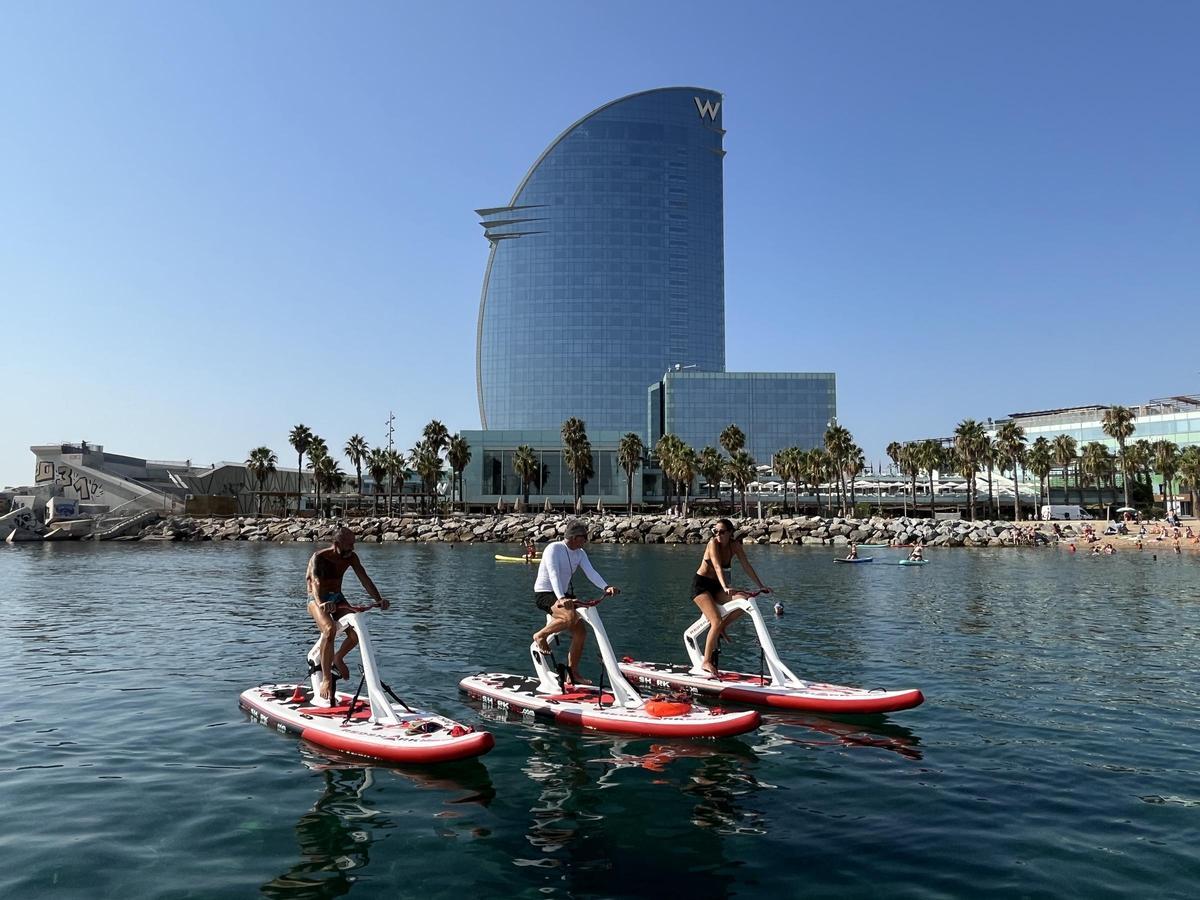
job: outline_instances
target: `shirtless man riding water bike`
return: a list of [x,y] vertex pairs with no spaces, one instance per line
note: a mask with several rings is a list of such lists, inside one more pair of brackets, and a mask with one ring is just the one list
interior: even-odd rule
[[333,694],[332,670],[335,665],[340,678],[348,678],[349,670],[343,659],[358,644],[358,638],[352,628],[335,657],[334,650],[338,618],[352,610],[342,591],[342,580],[347,569],[353,569],[366,592],[382,609],[389,609],[390,603],[382,597],[354,551],[355,536],[349,528],[343,527],[334,532],[332,545],[313,554],[308,563],[306,580],[309,597],[307,608],[321,634],[321,699],[330,700]]

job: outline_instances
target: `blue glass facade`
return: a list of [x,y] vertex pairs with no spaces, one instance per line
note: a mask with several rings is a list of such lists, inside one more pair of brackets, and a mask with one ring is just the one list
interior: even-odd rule
[[729,424],[736,424],[746,435],[746,449],[759,464],[770,464],[774,453],[791,446],[809,448],[822,445],[824,432],[831,418],[836,415],[836,382],[833,373],[732,373],[672,372],[664,376],[661,383],[651,386],[648,392],[649,431],[652,445],[664,432],[674,434],[697,451],[707,445],[720,449],[719,435]]
[[[493,430],[460,432],[471,447],[472,456],[463,474],[464,500],[470,504],[494,505],[500,499],[511,504],[522,492],[521,480],[514,470],[513,461],[516,448],[525,445],[532,448],[539,462],[540,473],[537,481],[530,484],[530,505],[539,507],[548,499],[557,506],[569,505],[574,499],[574,476],[564,462],[560,431],[556,429],[538,430]],[[616,450],[623,433],[616,431],[589,431],[588,435],[593,453],[593,476],[583,486],[583,493],[593,507],[599,499],[610,506],[626,503],[628,486],[626,475],[620,467]],[[634,477],[633,500],[640,503],[642,495],[642,476],[640,472]]]
[[477,338],[477,385],[483,429],[558,429],[567,417],[578,416],[593,430],[641,431],[645,423],[646,391],[672,364],[695,366],[699,371],[722,372],[725,364],[724,329],[722,96],[715,91],[691,87],[658,89],[628,96],[595,110],[561,134],[533,165],[506,207],[478,210],[491,247],[480,304]]

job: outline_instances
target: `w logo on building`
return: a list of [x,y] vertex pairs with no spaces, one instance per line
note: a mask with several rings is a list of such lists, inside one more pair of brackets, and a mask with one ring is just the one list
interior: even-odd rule
[[721,101],[702,100],[698,97],[693,97],[694,101],[699,114],[702,119],[707,118],[715,122],[721,106]]

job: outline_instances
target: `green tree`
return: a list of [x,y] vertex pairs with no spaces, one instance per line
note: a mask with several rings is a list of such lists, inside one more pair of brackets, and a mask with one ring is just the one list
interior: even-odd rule
[[636,432],[629,432],[622,436],[618,444],[617,455],[618,462],[627,477],[627,514],[631,516],[633,512],[632,503],[632,486],[634,475],[642,465],[645,454],[644,442]]
[[[1056,466],[1060,467],[1063,472],[1064,494],[1064,502],[1069,502],[1070,496],[1070,467],[1076,463],[1077,451],[1077,443],[1074,437],[1068,434],[1057,434],[1051,444],[1051,452]],[[1083,501],[1081,489],[1080,494],[1081,506]]]
[[680,438],[671,433],[666,433],[660,437],[659,441],[655,444],[654,453],[664,477],[664,507],[672,506],[672,498],[679,494],[676,476],[678,456],[683,450],[685,446]]
[[783,481],[784,507],[785,515],[788,510],[788,481],[795,483],[797,496],[797,508],[799,497],[799,481],[803,477],[802,468],[802,462],[803,450],[797,446],[792,446],[780,451],[776,456],[773,467]]
[[[388,452],[382,448],[374,448],[369,451],[366,461],[367,470],[374,484],[373,505],[373,513],[378,513],[378,496],[388,475]],[[390,496],[389,498],[389,514],[390,512]]]
[[[720,433],[718,441],[731,459],[736,452],[744,448],[746,440],[744,432],[735,424],[730,424]],[[731,482],[730,507],[732,511],[734,505],[734,487]]]
[[756,475],[756,466],[754,458],[747,452],[743,450],[736,450],[726,465],[726,474],[731,482],[740,492],[742,517],[746,517],[746,508],[745,491],[748,484]]
[[976,521],[976,477],[980,462],[987,450],[988,440],[985,430],[978,421],[968,418],[959,423],[955,430],[954,447],[962,474],[967,480],[967,487],[969,498],[970,520]]
[[1106,435],[1117,442],[1119,450],[1124,488],[1124,496],[1125,506],[1130,506],[1129,477],[1127,464],[1126,443],[1128,439],[1135,432],[1134,414],[1131,410],[1123,406],[1115,405],[1110,407],[1105,411],[1101,425],[1102,429]]
[[1198,495],[1200,495],[1200,445],[1193,445],[1183,448],[1180,452],[1178,462],[1178,474],[1183,484],[1187,484],[1190,494],[1192,512],[1195,516],[1200,509],[1197,505]]
[[683,487],[682,498],[682,514],[687,516],[690,497],[690,488],[698,470],[699,460],[695,450],[683,443],[674,456],[672,464],[672,473],[677,485]]
[[389,517],[393,511],[393,497],[396,493],[395,487],[398,479],[400,483],[400,507],[403,511],[403,496],[404,484],[408,476],[407,459],[405,455],[397,450],[391,449],[386,451],[386,465],[388,481],[388,492],[387,503]]
[[591,465],[590,458],[590,443],[587,438],[585,422],[577,417],[570,417],[562,423],[560,433],[564,452],[563,455],[564,463],[573,476],[574,496],[574,510],[577,515],[580,509],[581,486],[584,474]]
[[465,500],[463,490],[463,474],[472,457],[470,446],[464,437],[457,433],[450,437],[447,449],[447,461],[453,473],[457,486],[459,502],[465,509]]
[[426,440],[422,440],[412,450],[412,461],[413,467],[422,483],[421,510],[425,511],[430,507],[435,506],[435,493],[438,480],[443,470],[443,462],[435,446]]
[[439,455],[448,445],[450,436],[447,427],[437,419],[430,421],[424,428],[422,434],[422,443],[435,454]]
[[1039,486],[1038,507],[1049,501],[1047,480],[1055,464],[1051,442],[1045,436],[1039,436],[1029,448],[1026,463],[1029,471],[1033,473],[1039,480]]
[[900,473],[911,480],[911,494],[913,510],[915,515],[917,504],[916,497],[917,479],[921,470],[919,460],[919,444],[909,443],[901,446],[897,452],[896,465]]
[[1025,453],[1026,437],[1024,429],[1011,419],[1000,424],[997,430],[996,444],[999,456],[1004,460],[1004,465],[1011,468],[1013,474],[1014,496],[1014,522],[1021,522],[1020,508],[1019,469]]
[[366,440],[360,434],[354,434],[348,439],[344,448],[344,453],[356,472],[356,490],[361,499],[362,491],[362,469],[370,449]]
[[1167,440],[1159,440],[1152,444],[1154,467],[1163,480],[1164,509],[1169,512],[1172,508],[1171,502],[1174,495],[1171,483],[1179,472],[1180,464],[1180,451],[1178,446],[1175,442]]
[[725,459],[717,449],[711,446],[705,446],[701,451],[699,457],[699,470],[709,486],[710,499],[714,497],[719,492],[721,475],[724,470]]
[[824,444],[831,466],[831,474],[837,477],[838,493],[841,515],[846,515],[845,471],[849,461],[850,449],[853,445],[853,439],[851,433],[843,426],[835,424],[830,424],[824,434]]
[[514,453],[512,465],[515,473],[518,477],[522,486],[522,492],[525,508],[528,508],[530,491],[529,487],[530,483],[536,480],[540,473],[540,460],[531,446],[522,445],[517,447]]
[[298,455],[296,510],[298,516],[302,499],[302,476],[304,468],[304,457],[313,438],[313,434],[309,428],[302,424],[295,425],[289,435],[289,443]]
[[[929,483],[930,505],[930,518],[936,518],[936,499],[934,481],[934,473],[947,465],[947,454],[940,442],[934,439],[926,439],[917,444],[914,458],[914,462],[919,469],[927,473]],[[916,505],[914,494],[914,506]]]
[[313,485],[316,490],[316,505],[318,514],[322,513],[321,497],[322,483],[319,472],[319,463],[329,455],[326,442],[318,436],[312,435],[308,445],[308,468],[313,475]]
[[278,460],[276,454],[269,447],[261,446],[251,450],[245,464],[249,474],[258,481],[257,508],[258,514],[262,515],[262,493],[265,487],[265,482],[270,475],[275,473]]
[[1095,485],[1097,489],[1098,505],[1104,505],[1103,492],[1103,486],[1111,471],[1111,460],[1108,449],[1100,442],[1093,441],[1086,444],[1082,449],[1078,466],[1082,481],[1089,485]]

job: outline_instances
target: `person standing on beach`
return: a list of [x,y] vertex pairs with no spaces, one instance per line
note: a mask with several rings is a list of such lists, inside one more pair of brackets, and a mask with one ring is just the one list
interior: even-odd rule
[[576,596],[573,590],[572,580],[574,572],[581,568],[590,581],[607,596],[614,596],[620,593],[619,588],[609,585],[592,566],[583,547],[588,539],[587,525],[578,519],[567,522],[563,539],[546,545],[543,551],[534,587],[534,604],[551,618],[532,638],[540,652],[549,653],[548,637],[565,630],[571,631],[571,641],[568,653],[568,673],[572,684],[589,685],[590,681],[581,677],[578,668],[586,640],[586,626],[576,610]]
[[352,568],[366,592],[383,609],[388,609],[390,605],[380,594],[354,550],[355,536],[349,528],[341,527],[335,532],[331,546],[313,554],[309,561],[306,573],[306,582],[309,595],[308,609],[321,635],[320,659],[321,669],[320,699],[331,700],[333,695],[332,669],[336,665],[340,677],[348,678],[349,670],[344,661],[345,657],[358,643],[358,636],[351,629],[335,657],[334,650],[338,619],[352,610],[342,591],[342,580],[346,570]]
[[692,582],[693,600],[710,623],[702,663],[703,669],[711,675],[718,675],[717,669],[712,659],[720,638],[729,625],[743,615],[742,610],[735,610],[722,619],[720,606],[731,599],[729,580],[733,559],[737,557],[743,569],[756,583],[762,593],[771,593],[770,588],[764,585],[747,558],[740,540],[735,539],[732,521],[723,517],[713,525],[713,536],[707,544],[702,560]]

